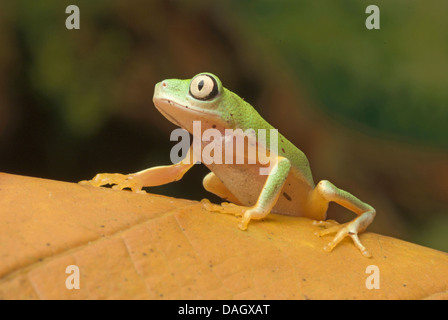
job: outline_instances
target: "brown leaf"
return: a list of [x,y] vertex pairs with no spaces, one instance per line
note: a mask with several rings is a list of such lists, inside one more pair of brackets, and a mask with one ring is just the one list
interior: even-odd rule
[[[229,215],[212,213],[202,210],[201,203],[149,194],[141,194],[0,173],[0,298],[5,299],[423,299],[446,299],[448,283],[448,254],[392,238],[371,233],[362,234],[360,238],[373,255],[372,259],[365,259],[347,238],[329,254],[322,249],[331,237],[318,238],[313,234],[317,229],[309,219],[272,215],[263,221],[250,223],[248,231],[240,231],[237,227],[237,218]],[[380,289],[366,289],[366,268],[369,264],[378,266],[380,273]],[[65,282],[69,274],[65,272],[68,265],[77,265],[80,271],[80,289],[67,290]]]

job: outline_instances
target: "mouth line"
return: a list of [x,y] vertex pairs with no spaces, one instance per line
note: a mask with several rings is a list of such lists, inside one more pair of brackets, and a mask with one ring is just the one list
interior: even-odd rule
[[199,115],[203,116],[205,115],[217,118],[220,116],[213,112],[207,112],[203,111],[184,105],[178,103],[166,98],[157,98],[159,99],[155,99],[154,103],[157,109],[166,117],[171,120],[180,127],[182,127],[178,121],[170,114],[158,106],[156,102],[157,101],[161,103],[165,103],[176,108],[182,109],[184,110],[188,110],[198,114]]
[[201,114],[212,115],[216,115],[212,112],[206,112],[184,105],[177,103],[172,100],[164,98],[158,100],[160,100],[160,101],[168,103],[168,104],[177,108],[180,108],[190,110]]

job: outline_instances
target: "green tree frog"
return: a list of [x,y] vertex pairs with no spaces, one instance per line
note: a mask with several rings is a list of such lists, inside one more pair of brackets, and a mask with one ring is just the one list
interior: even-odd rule
[[[272,158],[269,174],[262,176],[259,172],[262,163],[214,163],[206,164],[211,171],[202,181],[205,189],[230,202],[225,202],[220,205],[213,204],[204,199],[203,204],[207,210],[234,214],[242,217],[239,224],[239,229],[246,230],[250,220],[261,220],[271,213],[308,217],[315,220],[314,224],[326,227],[315,234],[320,236],[337,233],[323,250],[330,251],[346,236],[350,236],[356,246],[365,257],[371,256],[367,249],[363,246],[358,237],[374,219],[376,212],[374,208],[347,192],[338,188],[325,179],[314,184],[308,160],[305,155],[282,135],[278,134],[278,151]],[[173,79],[165,80],[156,84],[153,101],[157,109],[171,122],[193,134],[193,121],[200,121],[202,131],[212,128],[224,133],[226,129],[264,129],[268,130],[273,129],[252,106],[237,95],[224,87],[218,77],[210,73],[201,73],[190,79],[185,80]],[[143,192],[142,187],[158,186],[179,180],[197,161],[199,154],[194,149],[192,144],[185,158],[177,163],[170,165],[153,167],[133,174],[97,174],[92,180],[80,182],[97,186],[111,184],[116,189],[130,188],[133,192]],[[328,207],[332,201],[354,212],[358,216],[353,220],[343,225],[335,222],[325,221]],[[269,143],[265,143],[269,153]],[[204,149],[205,143],[200,144]]]

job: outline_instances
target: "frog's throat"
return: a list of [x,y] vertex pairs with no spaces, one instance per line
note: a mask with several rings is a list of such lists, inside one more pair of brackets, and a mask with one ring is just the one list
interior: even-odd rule
[[[179,120],[179,117],[182,117],[181,113],[185,113],[187,111],[197,115],[197,119],[193,116],[189,117],[193,120],[200,120],[205,117],[218,117],[218,114],[209,111],[205,112],[206,111],[199,110],[191,106],[183,105],[166,98],[160,98],[154,100],[154,104],[159,111],[163,115],[170,121],[176,125],[180,127],[184,127]],[[180,113],[178,117],[176,117],[176,113]],[[167,109],[171,109],[172,112],[167,111]],[[178,110],[178,112],[175,111]]]

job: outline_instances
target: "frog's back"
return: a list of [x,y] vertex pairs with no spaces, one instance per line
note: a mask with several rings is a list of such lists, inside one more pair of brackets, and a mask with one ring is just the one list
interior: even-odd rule
[[[278,135],[277,152],[279,156],[286,158],[290,161],[291,165],[290,171],[285,183],[281,194],[272,212],[290,215],[303,215],[309,191],[314,188],[314,184],[308,160],[303,152],[296,147],[282,135],[262,117],[251,105],[229,90],[224,89],[227,100],[226,108],[228,109],[230,116],[229,122],[232,123],[232,128],[242,129],[244,131],[252,129],[255,130],[258,140],[260,128],[265,130],[265,142],[267,149],[271,152],[275,151],[270,147],[270,138],[271,130],[274,129]],[[260,165],[256,164],[250,165],[249,164],[241,165],[235,164],[230,166],[214,165],[207,165],[221,180],[224,184],[243,205],[250,206],[254,205],[260,195],[268,175],[260,175]]]
[[[308,160],[305,154],[281,134],[261,116],[255,109],[254,107],[242,99],[234,93],[226,89],[227,95],[231,95],[237,101],[238,108],[234,108],[235,114],[235,126],[244,130],[251,129],[257,130],[261,129],[265,129],[267,134],[265,137],[269,137],[269,132],[272,128],[278,132],[278,154],[286,158],[291,162],[291,166],[296,168],[296,174],[299,179],[302,179],[313,188],[314,184],[311,171]],[[270,139],[266,138],[266,143],[269,150],[270,148]]]
[[279,132],[279,143],[278,154],[283,157],[287,158],[291,164],[291,169],[297,179],[300,179],[307,183],[311,187],[309,188],[314,188],[314,183],[310,167],[309,162],[305,154],[293,144],[283,136]]
[[309,192],[314,188],[314,183],[308,159],[305,154],[279,133],[279,155],[289,160],[291,164],[291,168],[278,201],[272,210],[272,212],[282,214],[298,216],[302,216],[305,215],[304,209],[307,201]]
[[237,122],[237,126],[244,130],[251,129],[259,130],[260,129],[265,129],[267,134],[266,139],[267,148],[272,151],[270,147],[270,136],[269,131],[272,129],[276,130],[278,134],[278,155],[288,159],[291,163],[292,172],[297,179],[302,180],[312,188],[314,188],[314,183],[308,159],[305,154],[281,134],[277,130],[259,115],[257,111],[249,104],[245,103],[247,110],[248,117],[246,116],[243,121]]

